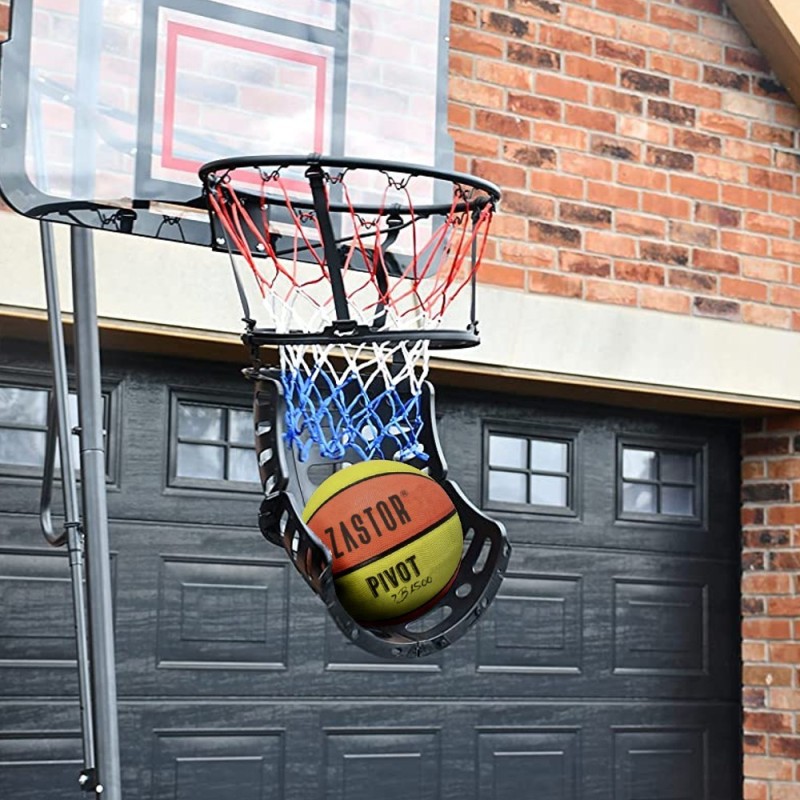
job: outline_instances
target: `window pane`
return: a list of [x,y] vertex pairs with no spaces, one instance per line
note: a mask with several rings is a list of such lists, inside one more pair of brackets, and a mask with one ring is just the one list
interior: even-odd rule
[[13,423],[40,426],[45,426],[47,421],[48,392],[44,390],[25,389],[14,387],[0,387],[0,423]]
[[672,482],[693,484],[695,480],[694,471],[695,456],[691,453],[665,453],[661,453],[661,480],[665,482]]
[[223,408],[197,405],[180,404],[178,408],[178,437],[186,438],[221,441],[223,428]]
[[0,463],[24,466],[41,467],[44,462],[45,433],[41,431],[32,431],[8,429],[0,430]]
[[639,513],[657,513],[656,494],[655,487],[647,485],[623,483],[623,511]]
[[253,445],[254,441],[254,423],[252,411],[235,410],[231,409],[229,412],[229,440],[232,442]]
[[178,477],[201,478],[224,480],[224,448],[205,445],[195,445],[179,444],[178,447],[176,472]]
[[544,505],[562,507],[568,507],[567,494],[567,479],[562,477],[531,475],[531,498],[530,503],[538,505]]
[[527,503],[526,488],[526,483],[527,477],[525,474],[494,471],[490,471],[489,476],[489,499],[494,501],[518,503]]
[[518,468],[525,469],[527,465],[527,447],[528,443],[526,439],[491,435],[490,440],[490,451],[489,456],[490,466]]
[[687,516],[695,516],[694,501],[694,490],[689,487],[674,487],[664,486],[662,489],[662,513],[666,515]]
[[623,448],[623,477],[629,479],[652,480],[656,480],[656,454],[654,451],[629,448]]
[[249,449],[231,448],[229,455],[230,460],[229,469],[229,480],[234,481],[240,481],[256,483],[260,483],[260,479],[256,454],[253,449]]
[[531,470],[537,470],[555,472],[566,472],[568,468],[568,443],[534,439],[530,441],[531,464]]

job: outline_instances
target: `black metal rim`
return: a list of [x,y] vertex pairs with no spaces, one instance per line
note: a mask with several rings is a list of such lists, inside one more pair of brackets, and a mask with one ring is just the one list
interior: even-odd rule
[[[340,168],[344,170],[370,170],[380,172],[390,172],[411,177],[425,177],[453,184],[464,185],[485,193],[455,206],[456,213],[469,211],[498,202],[501,196],[500,189],[493,183],[468,174],[401,162],[343,157],[331,157],[312,154],[308,156],[273,155],[242,156],[214,160],[203,165],[198,174],[207,192],[211,190],[218,173],[226,173],[239,169],[279,169],[295,167]],[[427,216],[433,214],[445,214],[453,210],[453,202],[422,205],[411,207],[395,203],[384,206],[359,204],[350,205],[332,202],[329,206],[330,211],[338,213],[353,212],[363,214],[413,214],[417,216]],[[284,197],[263,195],[237,188],[237,195],[258,202],[281,206],[287,205]],[[300,199],[292,199],[291,205],[298,208],[313,208],[313,203]]]
[[476,346],[481,342],[475,325],[463,330],[448,329],[432,330],[375,330],[365,326],[356,326],[350,330],[329,326],[319,332],[277,332],[273,329],[253,328],[242,335],[243,342],[250,347],[258,347],[268,345],[361,344],[372,343],[429,340],[431,349],[464,349]]

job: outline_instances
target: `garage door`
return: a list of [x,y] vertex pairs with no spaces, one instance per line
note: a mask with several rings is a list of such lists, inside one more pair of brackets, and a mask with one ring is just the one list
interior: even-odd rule
[[[379,662],[344,641],[277,548],[265,544],[255,527],[258,493],[251,483],[237,430],[250,398],[235,369],[106,358],[109,492],[120,705],[123,793],[129,800],[265,800],[271,798],[399,799],[468,798],[598,798],[679,800],[739,797],[738,439],[736,426],[728,422],[492,395],[439,391],[441,436],[453,475],[472,498],[506,523],[514,548],[509,573],[490,612],[467,637],[431,659],[401,664]],[[0,797],[17,800],[77,797],[80,744],[68,574],[64,553],[44,547],[35,517],[38,490],[34,465],[3,463],[0,490]],[[46,386],[47,365],[33,354],[25,360],[8,360],[0,373],[0,438],[24,430],[33,453],[40,431],[32,416],[34,394]]]

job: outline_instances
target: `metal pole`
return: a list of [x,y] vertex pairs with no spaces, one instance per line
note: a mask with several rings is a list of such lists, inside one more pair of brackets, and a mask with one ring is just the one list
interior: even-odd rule
[[94,702],[97,779],[107,800],[121,800],[121,785],[110,561],[105,475],[105,455],[103,437],[103,409],[101,389],[101,374],[92,234],[87,228],[71,227],[71,249],[75,342],[78,385],[78,399],[83,506],[86,540]]
[[[66,538],[68,548],[75,624],[84,766],[79,781],[91,785],[95,784],[95,749],[87,609],[84,581],[84,544],[80,521],[77,490],[72,453],[68,400],[69,396],[65,346],[54,250],[52,225],[41,221],[40,228],[48,317],[51,359],[53,369],[55,421],[51,417],[48,427],[48,436],[52,438],[56,430],[59,446]],[[43,489],[52,481],[52,457],[51,453],[46,462],[51,466],[46,472]],[[47,540],[54,544],[63,543],[60,537],[56,538],[51,534]],[[46,508],[49,522],[49,496]]]

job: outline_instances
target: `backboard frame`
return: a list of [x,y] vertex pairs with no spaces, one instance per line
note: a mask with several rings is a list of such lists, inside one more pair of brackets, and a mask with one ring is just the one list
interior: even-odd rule
[[[182,36],[268,53],[276,53],[277,44],[264,44],[264,36],[284,37],[332,49],[332,75],[329,79],[325,138],[318,131],[313,135],[314,151],[331,156],[363,156],[372,154],[346,151],[345,143],[348,121],[348,73],[356,68],[348,47],[352,14],[358,0],[319,0],[319,6],[331,4],[333,25],[329,30],[309,20],[279,18],[277,6],[257,11],[251,0],[143,0],[135,9],[141,16],[137,110],[134,115],[100,102],[98,88],[102,31],[89,13],[102,20],[105,0],[81,1],[73,45],[77,54],[72,92],[54,81],[40,80],[33,88],[32,59],[33,16],[44,0],[11,0],[10,39],[0,46],[0,147],[5,155],[0,164],[0,193],[13,210],[36,219],[210,247],[213,241],[197,169],[188,170],[185,158],[166,152],[187,176],[185,185],[153,174],[153,162],[156,139],[168,146],[170,133],[156,128],[169,112],[169,102],[157,97],[157,84],[173,86],[176,78],[157,74],[158,47],[174,48],[175,42],[158,42],[159,16],[168,13],[193,15],[210,21],[206,30],[174,23],[169,36]],[[72,196],[48,192],[45,179],[29,166],[48,163],[33,152],[37,145],[33,129],[43,124],[36,97],[44,97],[61,104],[65,114],[74,115],[72,165],[85,164],[76,174]],[[132,197],[104,198],[93,196],[91,182],[96,169],[93,148],[79,144],[115,135],[114,126],[130,126],[134,139]],[[453,147],[447,131],[447,101],[449,0],[439,0],[436,69],[434,139],[429,167],[452,169]],[[197,150],[190,167],[197,167],[215,158],[253,153],[203,148],[207,142],[183,143]],[[253,32],[253,41],[246,41],[230,32],[237,26]],[[287,55],[311,62],[314,56],[299,51]],[[392,140],[385,141],[387,155],[395,150]],[[296,151],[298,156],[308,155],[308,148]],[[321,142],[326,145],[320,152],[315,145]],[[81,186],[81,174],[89,179]]]

